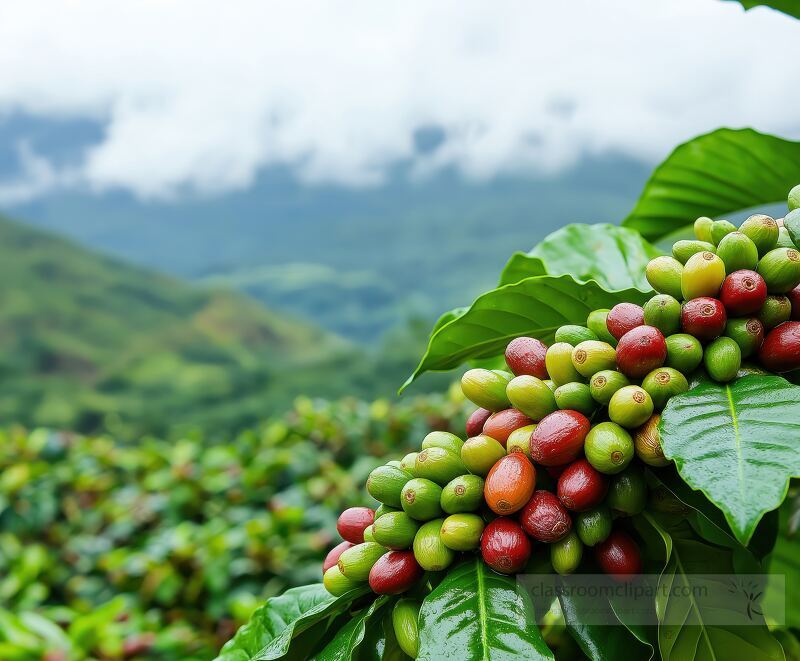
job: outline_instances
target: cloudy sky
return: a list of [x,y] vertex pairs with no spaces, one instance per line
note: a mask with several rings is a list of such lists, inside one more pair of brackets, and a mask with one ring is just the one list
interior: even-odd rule
[[[721,125],[751,126],[788,137],[800,137],[795,63],[800,62],[800,23],[764,8],[745,13],[737,3],[709,0],[575,0],[560,2],[281,2],[218,2],[154,0],[2,2],[0,15],[0,123],[16,116],[93,121],[101,130],[72,163],[59,163],[21,134],[13,136],[16,169],[0,181],[0,203],[20,201],[65,188],[99,191],[121,188],[146,199],[221,193],[248,187],[261,167],[283,164],[309,186],[321,182],[353,187],[380,185],[392,165],[406,162],[418,177],[451,165],[468,178],[487,178],[507,173],[552,171],[569,166],[584,154],[616,150],[653,162],[682,140]],[[433,127],[438,138],[422,150],[414,136]]]

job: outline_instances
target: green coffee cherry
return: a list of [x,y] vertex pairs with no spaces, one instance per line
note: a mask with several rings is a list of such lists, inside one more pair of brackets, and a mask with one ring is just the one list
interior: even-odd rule
[[538,421],[556,410],[557,408],[553,392],[544,381],[529,375],[521,375],[511,380],[506,388],[507,396],[513,407],[522,412],[532,420]]
[[612,422],[603,422],[592,427],[585,440],[584,449],[586,458],[595,469],[606,474],[615,474],[625,469],[634,456],[634,446],[633,441],[629,433],[619,425]]
[[729,234],[724,237],[717,248],[717,254],[723,262],[727,273],[729,274],[741,269],[753,270],[757,267],[759,259],[758,250],[754,242],[743,233],[737,231]]
[[551,562],[554,569],[558,574],[563,575],[571,574],[579,567],[582,557],[583,545],[576,532],[572,530],[562,539],[550,545],[551,557]]
[[375,542],[374,533],[374,524],[371,524],[364,529],[363,538],[365,542]]
[[457,436],[451,433],[443,431],[432,431],[424,438],[421,445],[422,449],[427,449],[431,447],[439,447],[450,451],[459,454],[464,442]]
[[728,382],[735,379],[741,365],[741,351],[738,344],[731,338],[723,336],[715,340],[706,348],[704,356],[704,363],[706,370],[711,378],[719,382]]
[[788,207],[790,211],[800,208],[800,183],[792,188],[788,195]]
[[367,580],[372,567],[379,558],[389,551],[378,543],[374,542],[365,542],[356,545],[345,550],[340,556],[338,562],[338,568],[343,575],[353,581],[358,582],[362,582]]
[[597,340],[598,338],[594,332],[587,327],[576,325],[565,325],[556,330],[554,338],[556,343],[562,342],[574,345],[584,341]]
[[789,212],[784,219],[784,228],[794,246],[800,250],[800,209]]
[[792,249],[797,247],[791,236],[791,235],[786,227],[779,227],[779,237],[775,248],[785,248]]
[[536,428],[536,424],[532,424],[517,429],[512,432],[507,439],[506,448],[507,455],[513,452],[521,452],[530,458],[530,439],[531,435]]
[[671,462],[664,455],[660,440],[660,433],[658,427],[660,420],[660,415],[654,414],[643,426],[636,430],[634,437],[634,444],[637,457],[643,462],[648,465],[656,467],[662,467],[667,465]]
[[610,309],[598,309],[590,313],[587,319],[587,327],[594,332],[598,339],[607,342],[613,346],[616,346],[617,340],[610,332],[607,327],[607,319]]
[[448,514],[466,513],[478,510],[483,503],[484,480],[476,475],[461,475],[450,482],[442,489],[440,500],[441,509]]
[[793,248],[776,248],[765,255],[759,263],[757,271],[764,279],[770,294],[784,294],[791,291],[800,284],[800,252]]
[[399,508],[395,508],[384,504],[380,504],[378,508],[375,510],[375,514],[374,519],[376,520],[382,516],[390,512],[399,511]]
[[779,228],[777,222],[769,216],[761,214],[756,214],[749,217],[741,226],[739,230],[742,234],[746,235],[755,245],[759,256],[763,256],[776,247],[779,236]]
[[412,474],[413,472],[417,454],[419,454],[415,452],[407,453],[400,462],[400,468]]
[[398,550],[406,549],[410,547],[420,525],[405,512],[392,512],[383,516],[373,524],[373,533],[374,541],[389,549]]
[[632,516],[641,512],[646,505],[648,492],[643,472],[639,466],[631,466],[626,470],[612,478],[607,497],[607,504],[614,511],[627,516]]
[[549,375],[553,381],[557,386],[572,382],[582,382],[583,378],[574,367],[572,360],[572,353],[575,347],[568,343],[555,343],[548,348],[545,359],[546,367]]
[[689,240],[681,240],[674,244],[672,250],[673,256],[680,264],[685,265],[692,256],[704,252],[716,252],[716,248],[714,244],[708,242]]
[[593,398],[601,405],[606,406],[610,403],[612,396],[621,388],[630,384],[629,380],[621,373],[614,370],[604,370],[594,374],[590,382],[590,392]]
[[455,556],[454,552],[442,542],[440,535],[443,519],[435,519],[424,524],[420,527],[414,539],[413,548],[415,558],[420,566],[427,571],[441,571],[451,564]]
[[616,366],[616,350],[609,343],[596,340],[587,340],[579,343],[573,350],[571,354],[572,365],[575,369],[582,377],[589,378],[597,372],[606,369],[614,369]]
[[695,236],[699,240],[705,242],[711,242],[711,230],[714,221],[710,218],[706,217],[699,217],[695,222],[693,227]]
[[484,527],[484,523],[481,517],[475,514],[467,513],[458,513],[447,516],[442,524],[440,533],[441,539],[445,546],[455,551],[468,551],[476,549],[480,545],[480,540]]
[[653,412],[653,402],[650,396],[643,388],[633,385],[622,387],[613,395],[609,404],[609,416],[612,422],[629,429],[633,429],[642,425],[649,419]]
[[689,300],[700,297],[716,297],[726,276],[725,265],[717,255],[709,251],[694,254],[687,262],[684,268],[681,281],[683,298]]
[[439,517],[441,513],[440,501],[443,490],[439,485],[429,479],[421,478],[413,478],[403,488],[401,494],[403,513],[418,521],[426,521]]
[[693,336],[688,334],[680,333],[666,337],[667,353],[666,366],[673,368],[684,374],[691,374],[701,364],[703,357],[703,349],[701,343]]
[[792,306],[789,298],[785,296],[768,296],[757,316],[764,326],[765,332],[770,330],[787,321],[791,318]]
[[726,326],[725,335],[735,341],[740,349],[742,359],[747,358],[755,354],[758,350],[763,342],[764,336],[764,326],[758,319],[752,318],[740,318],[738,319],[728,319]]
[[419,602],[405,598],[399,600],[395,605],[392,611],[392,623],[395,636],[400,647],[404,653],[413,659],[417,657],[419,649],[419,633],[418,622],[420,606]]
[[468,471],[473,474],[485,477],[494,464],[502,457],[506,455],[506,451],[498,441],[486,435],[480,435],[467,440],[462,448],[461,457],[463,463]]
[[712,243],[718,246],[724,237],[731,233],[736,231],[737,227],[727,220],[719,220],[712,223],[711,234]]
[[553,393],[554,393],[557,387],[555,383],[555,382],[550,379],[547,379],[543,381]]
[[649,283],[657,292],[671,296],[675,298],[681,298],[682,294],[681,285],[681,278],[683,270],[683,264],[673,257],[665,256],[661,256],[651,260],[646,267],[646,277]]
[[402,468],[401,463],[399,460],[389,460],[386,465],[398,468]]
[[584,545],[592,547],[599,543],[603,542],[608,537],[612,530],[613,518],[611,513],[607,506],[602,505],[594,509],[577,513],[574,520],[574,528],[580,539]]
[[506,386],[514,375],[497,370],[489,370],[476,368],[467,371],[461,378],[461,386],[464,396],[479,407],[495,412],[509,408],[510,404],[506,395]]
[[660,294],[650,299],[644,306],[644,321],[646,325],[652,326],[660,330],[665,337],[678,332],[681,326],[681,304],[674,296],[666,294]]
[[574,410],[583,414],[588,417],[592,415],[598,406],[592,396],[590,388],[587,384],[581,383],[569,383],[558,387],[555,392],[555,399],[559,409],[566,410]]
[[440,447],[430,447],[420,452],[416,458],[414,474],[422,478],[431,480],[442,486],[458,476],[468,472],[466,467],[461,459],[460,454]]
[[380,502],[398,509],[401,505],[400,493],[406,482],[412,478],[411,473],[405,471],[398,467],[388,465],[376,467],[370,474],[366,484],[367,492],[374,498]]
[[323,584],[326,590],[333,596],[339,596],[358,587],[363,582],[350,579],[341,573],[338,565],[334,565],[325,572],[323,579]]
[[642,387],[651,396],[655,410],[662,410],[672,396],[680,394],[689,390],[689,385],[685,376],[676,369],[668,367],[662,367],[654,370],[647,375],[642,383]]

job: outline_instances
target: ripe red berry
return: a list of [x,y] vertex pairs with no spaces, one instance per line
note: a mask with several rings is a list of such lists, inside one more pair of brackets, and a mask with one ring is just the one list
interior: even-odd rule
[[723,334],[727,320],[727,316],[724,306],[718,299],[707,297],[700,297],[686,302],[683,307],[681,317],[681,323],[684,331],[702,341],[710,342]]
[[625,582],[633,576],[641,573],[642,569],[641,555],[637,544],[626,532],[616,530],[611,533],[607,539],[595,546],[595,557],[602,570],[616,580]]
[[723,283],[720,293],[720,299],[726,309],[728,314],[732,316],[745,316],[756,313],[761,309],[768,295],[767,286],[762,276],[752,270],[739,270],[728,275]]
[[598,471],[585,459],[579,459],[568,466],[558,479],[557,492],[558,497],[565,507],[573,511],[584,511],[592,508],[599,504],[604,499],[608,489],[608,482],[606,476]]
[[781,324],[768,333],[759,352],[759,357],[763,366],[772,371],[780,373],[800,369],[800,322],[790,321]]
[[368,579],[370,587],[374,593],[385,595],[396,595],[406,591],[411,587],[422,577],[424,572],[415,558],[413,551],[390,551],[378,559],[370,570]]
[[591,427],[589,420],[583,415],[573,410],[560,410],[549,414],[539,422],[536,428],[531,434],[530,447],[531,458],[536,462],[544,466],[558,466],[569,463],[579,456],[583,449],[584,440]]
[[666,340],[660,330],[651,326],[639,326],[626,333],[619,341],[616,351],[616,358],[618,369],[631,379],[640,379],[664,364],[667,354]]
[[500,458],[490,470],[485,480],[484,489],[484,499],[491,510],[500,515],[508,515],[519,510],[528,502],[535,490],[536,478],[536,471],[530,460],[522,452],[515,452]]
[[548,379],[548,374],[545,364],[545,357],[548,347],[538,339],[527,337],[520,337],[511,341],[507,346],[505,353],[506,363],[515,375],[531,375],[543,380]]
[[513,431],[522,427],[533,424],[532,420],[516,409],[510,408],[492,414],[487,420],[483,428],[482,433],[493,438],[499,442],[505,447],[509,436]]
[[489,523],[484,529],[481,539],[481,552],[484,562],[497,572],[507,574],[516,573],[526,566],[531,553],[531,542],[518,523],[508,518],[500,517]]
[[537,490],[520,513],[520,522],[525,532],[536,540],[548,543],[555,542],[564,537],[572,528],[572,521],[570,515],[556,496],[546,490]]
[[791,313],[791,319],[795,321],[800,321],[800,285],[788,293],[787,295],[791,303],[792,312]]
[[[329,551],[323,563],[323,573],[327,571],[331,567],[337,564],[340,556],[344,551],[354,546],[354,544],[348,541],[344,541]],[[363,532],[362,537],[363,539]]]
[[608,331],[618,340],[629,331],[644,324],[644,311],[642,307],[631,303],[621,303],[614,306],[610,311],[607,317],[606,324]]
[[485,423],[492,414],[492,412],[483,408],[478,408],[470,415],[466,423],[466,434],[467,438],[471,438],[482,433],[483,427]]
[[364,540],[363,535],[366,528],[374,522],[374,516],[375,512],[371,509],[366,507],[352,507],[343,511],[340,515],[337,522],[337,530],[343,539],[354,544],[361,544]]

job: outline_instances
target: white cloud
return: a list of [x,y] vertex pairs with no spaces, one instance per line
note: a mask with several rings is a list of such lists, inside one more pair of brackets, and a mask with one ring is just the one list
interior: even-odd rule
[[[470,177],[484,178],[507,172],[558,170],[585,154],[616,150],[653,161],[678,142],[721,125],[750,126],[790,136],[800,134],[793,63],[800,62],[800,23],[764,8],[745,13],[737,3],[712,0],[566,0],[562,2],[324,2],[248,2],[63,0],[59,2],[6,2],[0,9],[0,112],[98,119],[106,128],[102,141],[88,149],[80,166],[65,174],[38,156],[23,162],[19,180],[0,185],[0,198],[32,196],[57,187],[124,188],[144,197],[167,197],[188,191],[212,194],[247,187],[262,166],[287,164],[303,181],[359,186],[379,184],[392,164],[409,159],[420,174],[451,165]],[[446,141],[429,155],[414,151],[414,130],[433,124],[445,128]]]

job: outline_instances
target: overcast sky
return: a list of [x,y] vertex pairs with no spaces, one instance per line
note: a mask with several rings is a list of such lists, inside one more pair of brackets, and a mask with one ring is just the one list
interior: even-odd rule
[[[56,2],[12,1],[0,3],[0,120],[15,113],[96,120],[105,130],[101,141],[88,145],[79,163],[61,168],[18,136],[19,173],[0,182],[0,202],[14,202],[68,186],[97,191],[120,187],[147,199],[200,192],[211,194],[246,188],[262,166],[288,165],[300,180],[355,186],[379,185],[392,165],[405,160],[421,176],[444,166],[455,166],[465,177],[486,178],[509,172],[553,171],[575,162],[582,154],[618,150],[654,162],[678,142],[721,125],[750,127],[800,138],[797,73],[800,56],[800,22],[763,8],[746,13],[736,3],[713,0],[565,0],[557,2],[333,2],[67,1]],[[445,139],[433,151],[414,150],[414,132],[429,125],[443,128]]]

